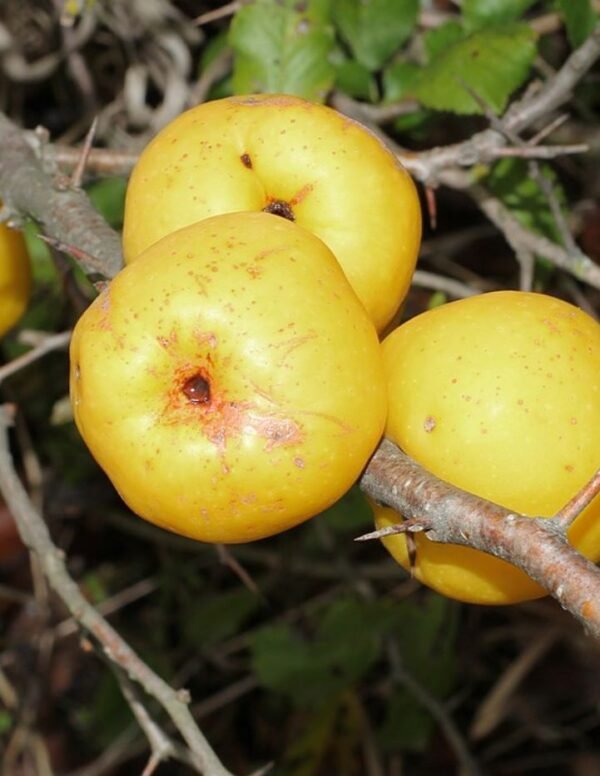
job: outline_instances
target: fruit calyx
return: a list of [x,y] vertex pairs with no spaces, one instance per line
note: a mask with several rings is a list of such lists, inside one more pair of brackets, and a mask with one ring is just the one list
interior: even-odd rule
[[209,404],[211,400],[211,395],[210,384],[207,378],[201,373],[197,373],[186,380],[182,387],[183,392],[190,404]]
[[295,221],[295,214],[290,204],[284,200],[274,199],[269,202],[263,209],[264,212],[279,216],[291,221]]

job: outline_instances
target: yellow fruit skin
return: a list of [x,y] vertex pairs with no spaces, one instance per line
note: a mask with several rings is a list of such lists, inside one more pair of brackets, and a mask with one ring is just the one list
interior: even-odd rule
[[144,249],[169,232],[212,215],[238,211],[261,211],[276,199],[290,204],[295,222],[318,235],[333,252],[378,329],[382,330],[396,312],[408,289],[416,261],[421,235],[420,205],[412,179],[377,138],[360,125],[327,107],[285,95],[251,95],[208,102],[184,113],[162,130],[144,150],[131,176],[127,192],[124,225],[124,252],[127,263],[137,257]]
[[0,336],[4,335],[19,319],[25,310],[29,299],[31,287],[31,274],[29,257],[24,240],[20,232],[10,228],[4,224],[0,224]]
[[[386,435],[435,475],[463,489],[529,516],[553,516],[593,475],[600,465],[600,325],[584,312],[560,300],[540,294],[507,291],[491,293],[448,304],[417,316],[391,333],[382,344],[390,404]],[[542,596],[544,591],[512,565],[467,548],[436,545],[424,537],[417,537],[416,574],[424,583],[445,594],[466,601],[490,604],[510,603]],[[600,498],[596,498],[574,523],[568,536],[572,544],[593,561],[600,561]],[[385,539],[385,544],[402,565],[407,566],[405,538],[398,536]],[[376,521],[382,526],[399,520],[393,511],[376,508]]]
[[[356,480],[382,434],[387,408],[381,350],[375,329],[330,251],[318,238],[286,220],[262,212],[217,216],[168,235],[123,270],[82,316],[75,329],[71,349],[71,394],[76,423],[90,450],[134,513],[170,530],[206,542],[242,543],[268,536],[302,522],[336,501]],[[201,376],[211,388],[203,404]]]

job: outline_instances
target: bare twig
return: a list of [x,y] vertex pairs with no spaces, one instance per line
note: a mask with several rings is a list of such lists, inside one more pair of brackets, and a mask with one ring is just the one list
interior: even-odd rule
[[468,188],[467,192],[493,223],[500,229],[515,252],[524,250],[541,257],[545,257],[556,266],[567,271],[575,277],[586,282],[596,288],[600,288],[600,267],[587,256],[578,250],[574,255],[560,245],[545,237],[533,232],[521,224],[518,220],[502,202],[487,191],[483,186],[473,185]]
[[67,571],[62,553],[54,546],[44,521],[33,507],[14,469],[8,443],[8,429],[11,419],[4,407],[0,413],[0,489],[14,517],[23,541],[37,557],[50,584],[82,627],[96,639],[109,659],[116,664],[133,680],[140,684],[149,695],[157,700],[165,710],[185,740],[204,776],[231,776],[230,772],[225,769],[196,724],[188,708],[188,700],[186,691],[176,691],[150,669],[86,599]]
[[472,288],[461,282],[444,276],[422,270],[416,270],[413,275],[412,283],[416,286],[430,289],[442,292],[453,298],[464,298],[478,294],[479,290]]
[[549,79],[534,97],[525,97],[511,106],[504,118],[505,126],[512,131],[520,133],[558,108],[571,97],[573,89],[600,56],[600,24],[581,46],[572,53],[554,77]]
[[0,384],[9,376],[32,364],[47,353],[67,347],[70,341],[72,332],[66,331],[55,334],[46,336],[40,343],[27,352],[4,365],[0,367]]
[[509,712],[509,700],[525,677],[552,647],[558,640],[560,632],[556,627],[541,632],[534,640],[528,643],[517,659],[510,663],[506,669],[499,677],[481,704],[471,725],[469,733],[471,739],[478,740],[490,734],[500,722]]
[[213,10],[204,13],[193,20],[193,23],[199,26],[224,18],[228,16],[233,16],[243,5],[248,3],[248,0],[233,0],[233,1],[225,4]]
[[216,547],[217,554],[220,562],[229,568],[238,578],[247,589],[256,595],[262,596],[257,584],[248,572],[230,551],[226,545],[219,543]]
[[372,458],[361,480],[361,488],[376,501],[387,504],[404,516],[406,522],[368,534],[360,539],[370,539],[405,531],[427,531],[431,540],[474,547],[516,565],[542,586],[596,638],[600,640],[600,574],[597,567],[573,548],[566,540],[564,527],[551,518],[533,518],[516,515],[502,507],[472,495],[436,478],[407,456],[388,440],[384,440]]
[[482,772],[469,749],[466,742],[449,711],[442,702],[432,695],[404,665],[399,650],[394,642],[388,640],[387,649],[390,663],[392,670],[392,678],[399,684],[405,687],[408,691],[431,715],[440,727],[460,764],[460,773],[464,776],[482,776]]
[[[151,755],[150,762],[155,762],[157,767],[163,761],[171,758],[175,753],[175,748],[172,741],[154,721],[142,701],[136,688],[122,670],[117,669],[116,674],[121,690],[131,709],[151,748]],[[145,772],[151,773],[146,766]]]
[[[148,579],[143,579],[118,593],[100,602],[96,607],[102,616],[107,617],[131,603],[153,592],[157,586],[156,580],[150,578]],[[54,631],[54,635],[57,639],[64,638],[75,633],[79,630],[79,625],[77,621],[73,616],[64,620],[55,627]]]
[[584,509],[585,509],[600,492],[600,470],[598,470],[594,476],[579,493],[574,496],[557,514],[554,519],[562,529],[567,529]]
[[[577,49],[569,57],[558,72],[552,77],[534,94],[526,93],[523,98],[513,104],[503,118],[503,125],[506,130],[519,134],[550,114],[570,98],[574,87],[600,56],[600,25],[592,35]],[[423,183],[433,185],[442,182],[440,174],[452,167],[470,167],[476,164],[487,164],[507,152],[502,151],[508,144],[506,136],[494,129],[485,129],[462,142],[421,152],[410,152],[390,142],[390,138],[382,137],[391,147],[407,170]],[[360,103],[347,99],[340,107],[351,116],[365,123],[376,133],[380,134],[376,123]]]

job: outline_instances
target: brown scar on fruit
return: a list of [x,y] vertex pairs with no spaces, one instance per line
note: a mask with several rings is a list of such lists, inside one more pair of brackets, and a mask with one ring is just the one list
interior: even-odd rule
[[303,441],[304,437],[300,424],[276,411],[262,412],[253,402],[240,402],[227,399],[222,390],[216,389],[208,369],[188,364],[177,369],[173,384],[160,417],[160,421],[168,425],[199,425],[202,434],[223,454],[229,440],[247,434],[263,437],[266,441],[265,451],[269,451],[277,447],[295,445]]
[[176,330],[172,329],[169,333],[168,337],[161,336],[157,336],[156,339],[160,346],[166,350],[173,346],[176,346],[178,341],[178,335]]
[[240,157],[240,159],[245,167],[252,170],[253,166],[252,159],[248,153],[243,153]]
[[433,416],[429,415],[425,419],[423,426],[425,433],[431,433],[435,429],[437,424],[436,420]]
[[110,288],[108,285],[96,299],[94,303],[99,312],[98,317],[98,327],[103,330],[109,330],[111,327],[110,319],[111,305]]
[[274,347],[278,348],[286,346],[286,350],[282,354],[277,364],[281,367],[289,355],[296,349],[311,340],[318,338],[318,334],[314,333],[305,335],[294,337],[282,342]]
[[293,446],[302,442],[304,437],[302,430],[298,423],[289,418],[275,415],[266,415],[254,414],[250,412],[247,417],[248,423],[248,427],[254,430],[257,435],[265,437],[268,440],[264,450],[268,452],[277,447]]
[[304,200],[314,189],[314,185],[311,183],[305,185],[291,198],[290,203],[291,206],[295,206],[301,204]]
[[216,335],[212,332],[205,332],[196,330],[193,332],[195,340],[201,345],[207,345],[213,349],[217,347],[218,341]]
[[326,413],[311,411],[304,411],[300,410],[297,414],[321,418],[336,425],[340,430],[340,436],[343,436],[354,433],[355,427],[349,424],[330,414]]

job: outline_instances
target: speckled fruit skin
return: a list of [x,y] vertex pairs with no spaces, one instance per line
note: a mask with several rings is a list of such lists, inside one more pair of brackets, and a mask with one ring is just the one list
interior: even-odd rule
[[134,513],[169,530],[206,542],[238,543],[269,536],[306,520],[339,499],[357,478],[382,435],[387,405],[381,350],[375,329],[330,251],[316,236],[285,220],[262,212],[217,216],[170,234],[123,270],[82,316],[75,329],[71,349],[71,394],[76,423],[90,450]]
[[[435,475],[463,489],[529,516],[551,516],[564,506],[600,467],[600,325],[584,312],[560,300],[540,294],[508,291],[491,293],[447,304],[417,316],[391,333],[382,344],[390,402],[386,435]],[[417,535],[416,576],[430,587],[453,598],[474,603],[505,604],[543,596],[544,590],[512,565],[469,548],[441,545]],[[595,499],[572,526],[568,539],[593,562],[600,560],[600,498]],[[409,567],[404,536],[384,538],[385,545],[403,566]],[[391,510],[375,507],[377,526],[398,522],[398,515]]]
[[19,319],[25,311],[30,296],[31,282],[31,274],[29,257],[22,234],[4,224],[0,224],[0,336],[4,335]]
[[213,215],[238,211],[261,211],[269,207],[286,211],[298,224],[318,235],[331,249],[380,332],[396,312],[408,289],[417,257],[421,233],[421,207],[411,178],[379,140],[362,126],[327,107],[286,95],[249,95],[207,102],[182,114],[161,131],[144,150],[132,174],[127,191],[124,226],[124,254],[129,263],[147,247],[171,231]]

